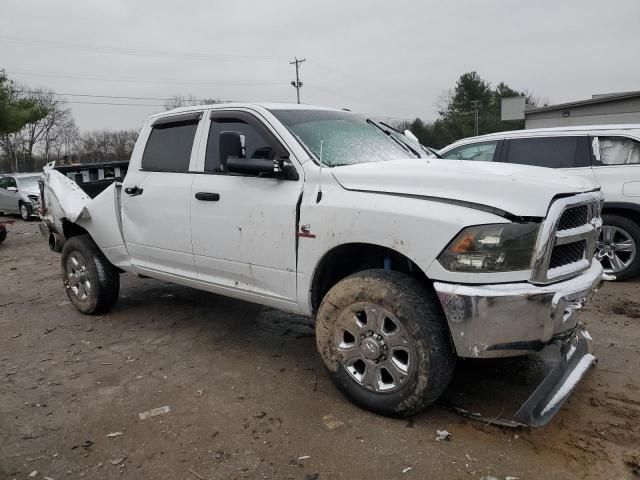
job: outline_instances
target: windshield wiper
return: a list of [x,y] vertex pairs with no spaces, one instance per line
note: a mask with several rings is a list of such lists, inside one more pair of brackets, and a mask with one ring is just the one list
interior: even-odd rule
[[[410,146],[396,137],[392,132],[398,132],[397,130],[383,123],[379,123],[368,118],[367,117],[366,122],[376,127],[400,146],[404,150],[414,155],[418,158],[422,158],[420,154],[414,149]],[[387,129],[383,128],[383,124]]]
[[[421,144],[421,143],[417,143],[423,151],[429,155],[433,155],[437,158],[443,158],[438,154],[432,149]],[[394,131],[406,138],[406,137],[405,133],[391,126],[384,122],[380,122],[380,124]],[[411,148],[408,144],[407,147]]]

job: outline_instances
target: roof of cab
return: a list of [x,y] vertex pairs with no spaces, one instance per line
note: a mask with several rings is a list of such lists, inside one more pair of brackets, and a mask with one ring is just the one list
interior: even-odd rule
[[169,114],[184,113],[206,109],[217,108],[252,108],[259,107],[268,110],[316,110],[339,111],[343,111],[343,110],[336,108],[311,105],[292,103],[250,102],[235,102],[231,103],[222,103],[208,104],[180,107],[151,115],[151,118],[161,117]]

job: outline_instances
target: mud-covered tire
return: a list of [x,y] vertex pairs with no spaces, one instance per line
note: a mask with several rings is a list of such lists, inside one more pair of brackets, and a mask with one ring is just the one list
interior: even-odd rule
[[[597,244],[596,255],[596,259],[600,260],[606,272],[615,276],[617,281],[624,281],[636,277],[640,274],[640,225],[634,221],[624,216],[612,214],[604,214],[602,232]],[[625,241],[632,244],[628,247],[633,249],[633,253],[624,251],[616,252],[611,252],[618,258],[620,262],[629,263],[621,269],[619,265],[616,269],[610,259],[604,255],[603,249],[607,248],[603,245],[605,233],[608,229],[612,229],[616,232],[612,239],[614,245],[616,242]]]
[[19,206],[19,210],[21,218],[25,221],[30,221],[33,214],[33,210],[32,206],[26,203],[22,202],[20,202]]
[[80,235],[71,238],[66,241],[62,250],[61,261],[63,280],[68,297],[77,310],[84,314],[90,315],[102,313],[109,311],[117,300],[119,293],[119,272],[106,258],[93,241],[89,235]]
[[[366,270],[352,275],[339,282],[327,293],[318,310],[316,325],[316,337],[317,347],[332,379],[341,391],[360,407],[383,415],[399,417],[412,415],[425,409],[440,397],[452,378],[456,362],[446,321],[440,304],[434,292],[414,278],[399,272],[380,270]],[[406,345],[407,370],[404,379],[395,365],[400,365],[393,356],[401,352]],[[368,325],[384,325],[388,322],[388,326],[379,328],[380,334],[373,333],[372,340],[365,340],[372,330],[367,331]],[[384,391],[384,369],[392,385],[397,385],[388,391]],[[358,331],[349,331],[352,317]],[[357,361],[364,365],[364,373],[358,372]],[[378,380],[369,383],[368,371]],[[387,351],[376,359],[372,359],[377,353]],[[402,335],[402,342],[398,337],[393,341],[393,335]],[[370,323],[369,316],[380,318]],[[359,354],[361,358],[354,363],[353,358]],[[367,322],[362,330],[363,321]]]

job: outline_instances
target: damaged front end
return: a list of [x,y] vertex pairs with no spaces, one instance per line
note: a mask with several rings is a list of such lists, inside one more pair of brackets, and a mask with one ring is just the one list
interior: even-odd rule
[[538,286],[527,283],[468,286],[435,282],[434,286],[444,310],[457,353],[460,357],[479,358],[512,357],[541,351],[549,346],[560,345],[560,356],[558,364],[551,370],[529,398],[512,418],[518,425],[543,426],[550,420],[596,360],[590,335],[578,320],[580,310],[588,303],[603,281],[603,268],[598,262],[592,262],[590,268],[579,276],[551,285]]

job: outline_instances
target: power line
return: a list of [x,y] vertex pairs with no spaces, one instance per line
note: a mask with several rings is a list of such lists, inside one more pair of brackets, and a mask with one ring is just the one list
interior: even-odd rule
[[131,103],[125,103],[103,102],[95,102],[73,101],[65,101],[65,103],[72,104],[100,105],[124,106],[152,107],[167,107],[163,104],[153,104]]
[[163,50],[145,49],[138,49],[104,45],[72,43],[48,39],[38,39],[17,37],[4,35],[0,35],[0,39],[6,42],[30,46],[96,52],[114,55],[122,55],[140,57],[144,56],[148,57],[173,58],[184,58],[198,60],[209,59],[213,60],[234,61],[246,61],[251,60],[263,62],[279,62],[285,59],[285,57],[247,55],[232,53],[220,53],[218,54]]
[[35,72],[16,70],[11,69],[6,71],[12,75],[44,77],[90,80],[129,83],[169,84],[186,85],[215,85],[238,86],[254,86],[277,85],[282,86],[287,84],[281,81],[262,81],[250,82],[228,81],[182,81],[170,79],[156,80],[143,80],[135,78],[100,76],[87,76],[72,74],[65,74],[53,72]]
[[[46,91],[43,93],[50,93],[59,96],[82,97],[99,98],[116,99],[139,100],[146,100],[169,101],[176,100],[176,97],[163,98],[159,97],[143,97],[129,96],[107,95],[86,94],[72,93],[63,93],[50,91]],[[24,93],[42,93],[37,91],[31,90],[14,90],[15,92]],[[202,101],[206,101],[210,99],[205,99],[189,98],[187,100]]]

